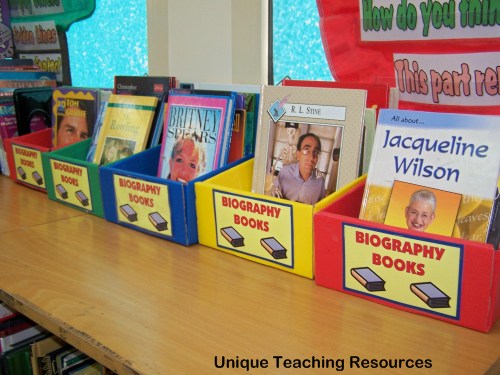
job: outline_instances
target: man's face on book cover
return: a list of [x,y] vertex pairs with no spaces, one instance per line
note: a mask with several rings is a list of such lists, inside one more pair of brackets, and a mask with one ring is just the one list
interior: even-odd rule
[[315,137],[311,136],[307,136],[303,140],[299,150],[297,150],[297,157],[299,165],[299,171],[302,178],[306,180],[311,176],[317,164],[320,150],[320,146],[317,141]]
[[62,119],[59,125],[57,133],[57,146],[61,146],[71,144],[75,142],[83,140],[89,138],[89,131],[87,121],[85,117],[68,115],[65,115]]

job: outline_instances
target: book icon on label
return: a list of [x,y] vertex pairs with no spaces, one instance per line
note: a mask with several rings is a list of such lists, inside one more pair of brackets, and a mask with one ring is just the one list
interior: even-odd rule
[[158,212],[154,212],[149,214],[148,213],[148,218],[152,225],[159,231],[167,230],[168,228],[168,223]]
[[55,186],[55,188],[59,196],[63,199],[67,199],[68,197],[68,193],[67,191],[62,184],[59,184]]
[[267,238],[262,238],[260,241],[261,244],[271,256],[275,259],[282,259],[287,258],[286,254],[287,250],[273,237],[269,237]]
[[449,301],[452,299],[431,282],[423,282],[421,283],[412,283],[410,286],[411,291],[430,307],[433,308],[446,308],[450,307]]
[[381,291],[385,291],[385,281],[381,278],[372,270],[368,267],[361,267],[357,268],[351,268],[351,275],[362,285],[369,291],[372,292]]
[[41,175],[40,176],[39,172],[35,171],[32,174],[32,176],[35,181],[38,185],[42,185],[43,183],[43,179]]
[[26,173],[22,167],[18,167],[17,170],[17,172],[22,179],[25,180],[26,178]]
[[80,190],[78,190],[75,194],[77,198],[81,205],[85,207],[89,205],[89,200],[87,196]]
[[239,232],[238,232],[232,227],[225,227],[220,229],[220,231],[223,237],[234,247],[239,247],[244,246],[244,239]]
[[133,222],[138,220],[137,216],[137,212],[128,204],[125,204],[121,206],[120,205],[119,209],[122,214],[129,220],[127,221]]

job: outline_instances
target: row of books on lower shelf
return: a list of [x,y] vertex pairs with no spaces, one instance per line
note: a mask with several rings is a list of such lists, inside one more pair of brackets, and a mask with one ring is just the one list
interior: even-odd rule
[[8,306],[4,302],[0,302],[0,374],[5,375],[109,375],[113,373],[79,350],[54,335]]

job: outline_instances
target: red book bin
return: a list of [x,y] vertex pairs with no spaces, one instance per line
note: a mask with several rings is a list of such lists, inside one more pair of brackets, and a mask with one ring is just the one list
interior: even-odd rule
[[404,311],[422,315],[483,332],[489,332],[500,315],[500,250],[495,250],[492,245],[445,236],[424,233],[416,235],[413,231],[358,219],[364,190],[365,176],[357,180],[337,199],[314,215],[315,283],[319,285]]

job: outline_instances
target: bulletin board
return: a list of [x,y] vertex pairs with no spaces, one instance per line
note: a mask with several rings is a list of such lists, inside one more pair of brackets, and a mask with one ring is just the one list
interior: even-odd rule
[[500,114],[500,91],[498,82],[500,54],[500,18],[493,2],[481,1],[433,0],[367,0],[349,1],[317,0],[321,35],[330,70],[335,80],[349,82],[383,82],[399,89],[399,108],[453,112]]

